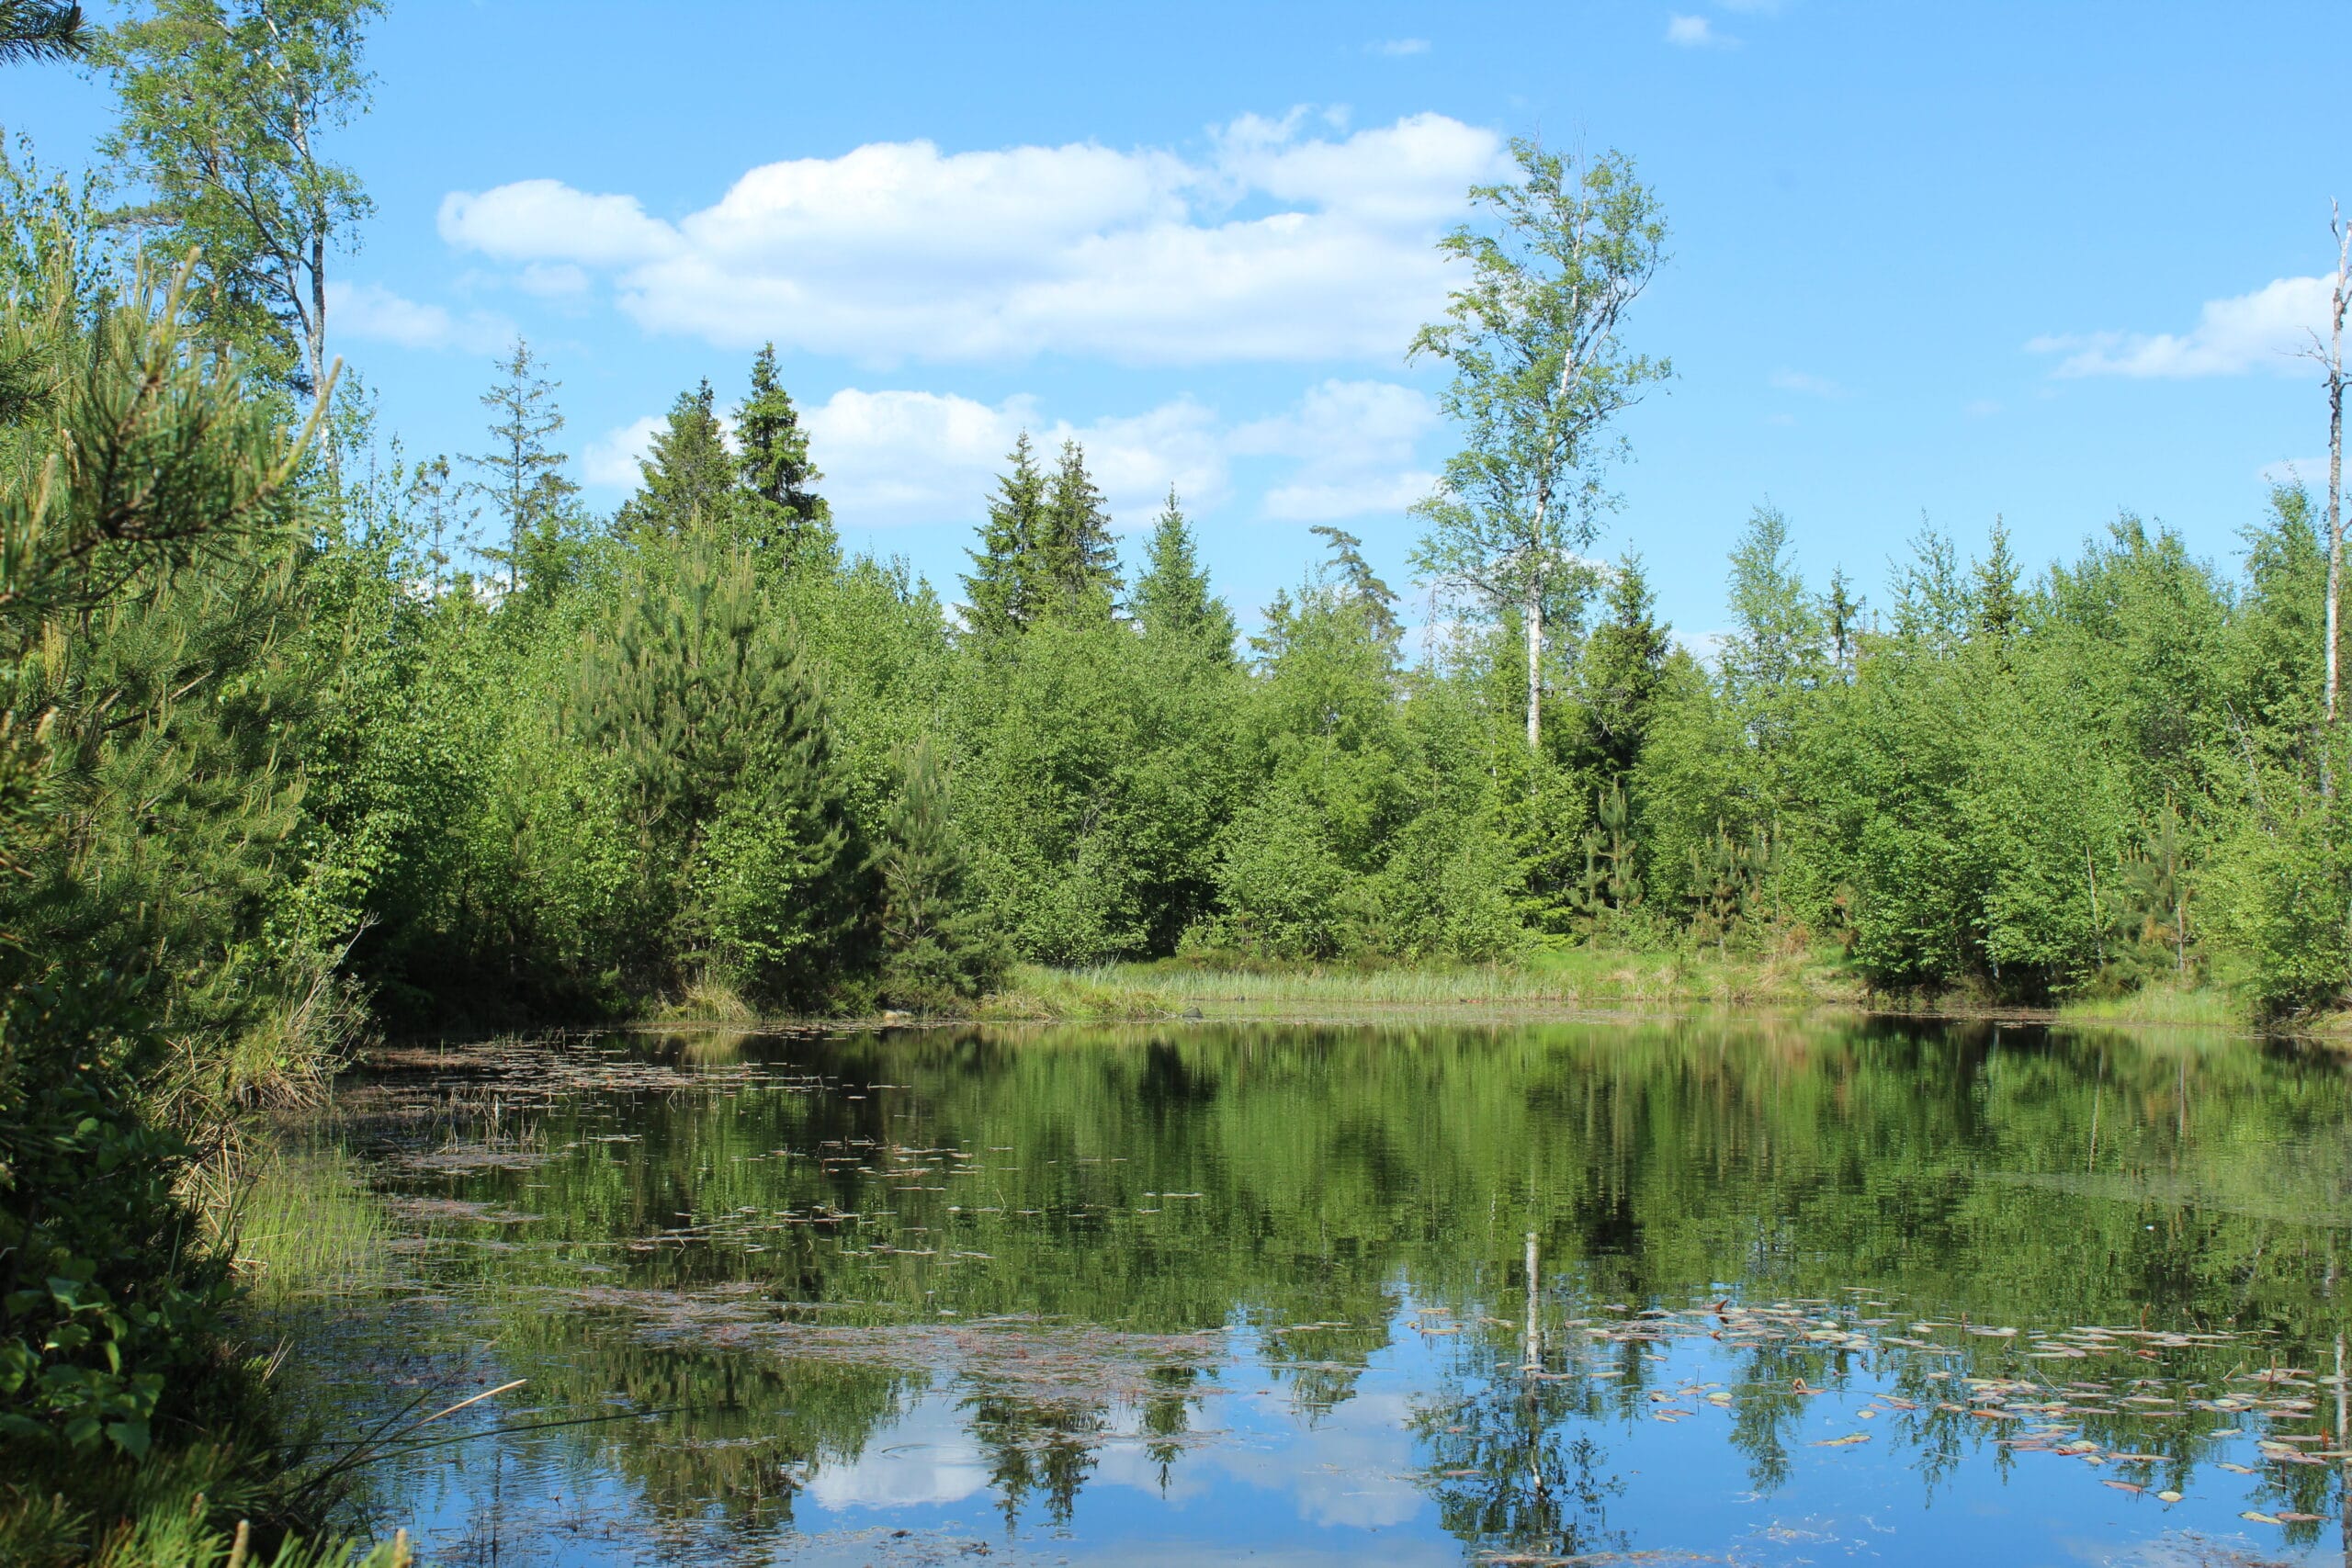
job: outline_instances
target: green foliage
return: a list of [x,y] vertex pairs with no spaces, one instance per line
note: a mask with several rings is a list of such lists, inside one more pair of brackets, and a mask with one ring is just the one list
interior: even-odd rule
[[71,60],[87,55],[96,41],[80,5],[70,0],[6,0],[0,4],[0,65],[43,60]]
[[1116,551],[1110,536],[1111,522],[1102,495],[1086,468],[1083,450],[1074,439],[1065,442],[1046,494],[1034,566],[1050,612],[1096,619],[1109,615],[1119,584]]
[[619,532],[677,539],[694,536],[724,540],[735,536],[736,460],[727,452],[709,381],[705,380],[675,399],[663,427],[653,434],[648,454],[639,459],[640,490],[624,505],[615,524]]
[[[300,852],[368,816],[365,789],[337,789],[338,680],[368,672],[339,637],[357,605],[319,511],[322,487],[273,397],[254,394],[240,362],[208,351],[188,310],[186,271],[164,291],[93,292],[71,254],[52,252],[40,287],[18,288],[0,312],[0,361],[34,367],[0,446],[0,1557],[30,1563],[219,1562],[241,1512],[299,1513],[259,1451],[272,1429],[228,1332],[228,1266],[183,1190],[219,1159],[237,1103],[301,1083],[340,1043],[350,1005],[334,968],[367,893],[356,858]],[[63,233],[13,234],[34,254]],[[326,1561],[299,1549],[279,1561]]]
[[1630,773],[1646,749],[1652,716],[1673,647],[1669,628],[1657,621],[1655,598],[1638,558],[1627,556],[1608,575],[1603,617],[1579,649],[1570,686],[1574,700],[1561,749],[1569,764],[1590,779],[1615,784]]
[[867,919],[855,832],[848,816],[824,708],[786,621],[767,612],[749,558],[693,541],[673,552],[650,553],[632,569],[605,618],[588,630],[575,687],[573,724],[580,739],[605,755],[636,851],[631,919],[641,938],[618,948],[643,983],[675,987],[700,966],[736,976],[759,999],[803,1007],[824,998],[829,975],[862,942],[857,931]]
[[98,1018],[89,1000],[52,989],[21,992],[10,1005],[0,1056],[7,1102],[0,1120],[0,1450],[60,1444],[79,1453],[108,1450],[144,1459],[155,1439],[157,1424],[187,1421],[191,1398],[215,1375],[230,1287],[224,1263],[196,1252],[190,1219],[171,1190],[191,1151],[183,1140],[141,1118],[135,1082],[104,1044],[74,1045]]
[[968,1003],[998,987],[1009,964],[1007,947],[991,914],[979,906],[947,807],[945,782],[936,754],[928,739],[919,739],[907,750],[900,795],[887,824],[876,867],[881,889],[882,994],[897,1007],[940,1011]]
[[956,814],[972,854],[976,877],[1023,957],[1080,964],[1111,956],[1167,952],[1213,899],[1214,844],[1234,808],[1238,761],[1230,716],[1240,676],[1216,649],[1188,640],[1155,638],[1110,621],[1056,616],[969,652],[960,664],[949,722],[958,761]]
[[1529,748],[1539,740],[1546,622],[1574,616],[1590,581],[1579,553],[1594,538],[1599,513],[1611,503],[1600,475],[1611,452],[1601,436],[1611,420],[1671,370],[1667,363],[1626,353],[1621,339],[1623,317],[1662,263],[1666,228],[1657,202],[1621,153],[1573,160],[1521,138],[1511,143],[1520,179],[1471,189],[1472,200],[1498,219],[1493,234],[1461,226],[1440,242],[1442,253],[1470,266],[1472,280],[1451,295],[1447,321],[1420,329],[1409,355],[1435,355],[1454,367],[1442,406],[1461,427],[1464,448],[1448,461],[1436,492],[1415,509],[1429,527],[1413,560],[1422,575],[1490,615],[1515,615],[1526,646],[1524,702]]
[[1329,846],[1322,813],[1295,791],[1278,787],[1241,811],[1225,836],[1216,878],[1222,913],[1189,935],[1189,945],[1280,959],[1328,958],[1339,954],[1347,944],[1346,897],[1351,885],[1348,870]]
[[787,569],[805,565],[831,569],[839,564],[839,547],[828,502],[811,488],[823,478],[810,459],[808,438],[788,392],[780,384],[774,344],[767,344],[753,361],[749,395],[736,412],[736,436],[741,447],[736,469],[742,491],[737,501],[737,527],[763,553],[779,556]]
[[462,459],[481,476],[472,488],[491,503],[502,525],[505,546],[482,551],[488,560],[504,566],[508,593],[519,593],[528,585],[541,598],[567,573],[574,483],[562,471],[568,457],[549,445],[565,423],[553,400],[558,384],[547,379],[527,342],[518,335],[508,356],[499,364],[500,379],[479,400],[494,414],[489,451]]
[[1191,640],[1230,662],[1238,632],[1229,607],[1212,592],[1206,572],[1199,563],[1191,529],[1172,488],[1148,543],[1146,566],[1133,590],[1131,610],[1147,636]]
[[148,232],[156,261],[198,255],[204,287],[195,296],[196,310],[208,333],[256,357],[305,396],[322,396],[327,386],[327,255],[356,244],[355,228],[373,209],[356,174],[321,155],[329,134],[365,111],[372,79],[360,64],[365,25],[382,12],[381,0],[154,0],[146,16],[128,19],[107,35],[99,58],[116,78],[123,118],[104,149],[142,188],[148,200],[123,215]]
[[970,552],[976,570],[965,578],[972,629],[993,637],[1023,630],[1048,617],[1106,622],[1112,615],[1119,586],[1116,554],[1102,498],[1086,468],[1083,450],[1074,440],[1067,441],[1050,475],[1039,468],[1025,430],[1009,456],[1012,467],[990,501],[978,550]]
[[989,500],[978,549],[969,552],[976,570],[963,579],[968,600],[970,623],[975,631],[999,636],[1025,627],[1042,613],[1046,601],[1039,563],[1047,528],[1047,479],[1037,468],[1028,434],[1023,431],[1009,457],[1012,470],[999,479],[997,494]]

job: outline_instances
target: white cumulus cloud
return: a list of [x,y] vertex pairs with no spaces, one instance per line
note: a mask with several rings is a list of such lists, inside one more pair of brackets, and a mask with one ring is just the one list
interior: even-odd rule
[[2194,327],[2182,333],[2111,333],[2042,335],[2027,343],[2029,352],[2064,355],[2054,372],[2061,377],[2114,376],[2174,378],[2241,374],[2255,370],[2294,371],[2301,368],[2296,356],[2325,324],[2333,281],[2325,276],[2279,278],[2251,293],[2206,302]]
[[519,267],[575,267],[610,278],[618,305],[644,327],[739,349],[761,343],[886,364],[906,359],[1004,360],[1049,352],[1151,363],[1392,357],[1442,302],[1449,280],[1431,241],[1464,211],[1466,187],[1500,171],[1504,151],[1496,133],[1432,113],[1342,136],[1310,132],[1329,120],[1295,113],[1278,120],[1248,115],[1218,130],[1204,157],[1086,144],[944,152],[929,141],[867,144],[833,158],[793,159],[750,169],[714,205],[671,220],[650,216],[634,196],[582,192],[550,178],[446,197],[439,229],[449,244]]
[[511,343],[516,329],[503,318],[478,310],[458,317],[442,306],[412,300],[377,283],[336,283],[327,286],[327,317],[332,333],[418,349],[460,349],[471,352],[492,352]]
[[1737,48],[1739,40],[1716,29],[1711,20],[1703,16],[1677,14],[1669,17],[1665,38],[1669,44],[1686,48]]
[[1806,395],[1826,398],[1837,398],[1844,395],[1844,389],[1832,379],[1809,373],[1784,368],[1773,372],[1769,378],[1770,384],[1776,389]]
[[1379,41],[1368,46],[1369,51],[1377,55],[1393,58],[1415,56],[1428,53],[1430,48],[1430,40],[1419,38],[1401,38]]
[[1268,491],[1262,504],[1266,516],[1291,521],[1323,522],[1376,513],[1402,511],[1430,492],[1437,476],[1413,466],[1417,442],[1437,423],[1437,412],[1424,393],[1391,382],[1332,380],[1311,389],[1295,410],[1276,418],[1245,424],[1234,432],[1230,446],[1238,455],[1287,457],[1297,464],[1289,477]]
[[[1419,390],[1388,382],[1329,380],[1309,390],[1295,407],[1277,417],[1232,424],[1195,400],[1179,397],[1136,414],[1104,416],[1082,424],[1048,417],[1032,396],[1016,396],[996,403],[931,390],[843,389],[802,412],[834,515],[850,529],[978,520],[1019,434],[1028,432],[1041,464],[1050,466],[1067,439],[1079,442],[1118,528],[1148,528],[1172,485],[1190,512],[1215,510],[1229,499],[1234,457],[1288,460],[1258,505],[1261,515],[1276,521],[1323,521],[1402,509],[1429,492],[1435,476],[1415,467],[1415,445],[1437,422],[1435,409]],[[582,451],[582,474],[591,483],[627,490],[639,482],[638,464],[663,421],[649,414],[595,438]]]
[[650,452],[652,438],[666,423],[662,415],[647,415],[591,440],[582,450],[581,460],[582,474],[591,484],[634,489],[640,478],[639,461]]
[[1065,440],[1077,439],[1118,527],[1146,526],[1171,484],[1189,499],[1212,505],[1225,494],[1226,468],[1214,413],[1189,399],[1176,399],[1139,415],[1105,417],[1082,426],[1042,417],[1033,398],[1016,397],[996,404],[930,391],[844,389],[807,412],[812,455],[822,468],[836,516],[851,526],[978,519],[1018,434],[1027,430],[1042,464],[1051,465]]

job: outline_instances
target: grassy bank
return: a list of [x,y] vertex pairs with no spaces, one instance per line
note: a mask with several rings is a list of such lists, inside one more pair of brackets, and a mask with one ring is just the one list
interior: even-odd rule
[[2214,988],[2156,985],[2120,997],[2066,1001],[2058,1010],[2059,1021],[2070,1023],[2104,1023],[2161,1024],[2228,1029],[2250,1029],[2256,1021],[2244,1000]]
[[1229,1018],[1352,1009],[1555,1008],[1611,1010],[1692,1005],[1803,1006],[1859,1005],[1866,998],[1861,985],[1836,964],[1813,954],[1730,955],[1630,952],[1582,948],[1545,953],[1510,964],[1369,967],[1346,965],[1244,966],[1180,960],[1108,964],[1071,970],[1021,965],[1005,989],[983,1001],[978,1015],[983,1019],[1135,1018],[1189,1014]]
[[[1005,988],[982,1000],[972,1016],[981,1021],[1125,1020],[1190,1016],[1238,1019],[1367,1010],[1543,1009],[1612,1011],[1691,1007],[1809,1008],[1838,1007],[1938,1015],[2025,1014],[2068,1025],[2125,1024],[2250,1031],[2258,1023],[2245,1000],[2220,988],[2158,985],[2120,997],[2064,1001],[2053,1008],[2026,1008],[1962,990],[1926,997],[1877,994],[1834,955],[1813,953],[1744,955],[1577,948],[1500,964],[1437,966],[1248,965],[1182,960],[1114,964],[1071,969],[1018,965]],[[2344,1014],[2330,1014],[2263,1025],[2269,1031],[2352,1040]]]

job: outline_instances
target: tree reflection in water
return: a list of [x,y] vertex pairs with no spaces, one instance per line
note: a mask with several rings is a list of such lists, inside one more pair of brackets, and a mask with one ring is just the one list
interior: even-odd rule
[[[2259,1332],[2264,1361],[2328,1374],[2345,1316],[2335,1264],[2352,1210],[2352,1101],[2335,1064],[2253,1043],[1947,1025],[1689,1021],[1637,1025],[973,1031],[524,1049],[387,1079],[322,1133],[367,1157],[378,1189],[442,1205],[408,1211],[412,1276],[465,1306],[451,1328],[490,1338],[544,1419],[665,1410],[564,1437],[569,1461],[624,1481],[654,1517],[781,1529],[810,1477],[870,1463],[875,1436],[938,1400],[1007,1528],[1073,1525],[1105,1450],[1132,1448],[1162,1493],[1215,1470],[1231,1422],[1201,1420],[1238,1351],[1310,1433],[1379,1377],[1409,1382],[1418,1471],[1442,1529],[1478,1547],[1550,1557],[1632,1549],[1649,1532],[1606,1452],[1674,1408],[1717,1426],[1758,1495],[1795,1485],[1813,1389],[1882,1391],[1865,1464],[1904,1468],[1928,1495],[1973,1465],[2020,1462],[1994,1438],[2060,1418],[2104,1450],[2146,1452],[2150,1490],[2213,1456],[2196,1435],[2233,1417],[2158,1422],[2109,1388],[2066,1413],[1971,1415],[1968,1377],[2114,1380],[2118,1362],[2032,1337],[2096,1324]],[[1719,1388],[1692,1393],[1638,1330],[1642,1312],[1808,1301],[1817,1322],[1679,1321]],[[2251,1352],[2235,1339],[2115,1352],[2210,1394]],[[2249,1484],[2284,1514],[2335,1513],[2340,1466],[2276,1464]],[[1936,1351],[1899,1344],[1928,1320],[2024,1328],[2001,1339],[1941,1328]],[[341,1349],[318,1374],[365,1404],[366,1359]],[[1529,1235],[1544,1258],[1542,1292],[1525,1289]]]

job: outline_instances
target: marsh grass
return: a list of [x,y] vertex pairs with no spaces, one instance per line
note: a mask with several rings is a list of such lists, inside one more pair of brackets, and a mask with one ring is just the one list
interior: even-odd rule
[[275,1150],[259,1165],[234,1213],[230,1237],[237,1268],[257,1297],[266,1303],[297,1296],[371,1289],[387,1281],[392,1228],[383,1208],[348,1156],[331,1149],[296,1150]]
[[1527,1007],[1614,1009],[1694,1005],[1802,1006],[1861,1002],[1863,988],[1829,961],[1804,952],[1741,955],[1578,948],[1536,954],[1516,964],[1434,967],[1325,965],[1246,967],[1181,960],[1109,964],[1069,971],[1023,967],[1012,988],[980,1015],[1003,1018],[1149,1017],[1197,1011],[1205,1016],[1246,1016],[1295,1010],[1359,1007],[1418,1009]]
[[2245,1005],[2223,991],[2159,983],[2122,996],[2067,1001],[2057,1010],[2061,1023],[2125,1023],[2176,1025],[2216,1029],[2244,1029],[2251,1026],[2251,1014]]
[[1188,1004],[1172,990],[1152,983],[1155,966],[1147,964],[1107,965],[1072,971],[1026,964],[1014,966],[1004,987],[975,1003],[970,1016],[982,1021],[1015,1021],[1068,1019],[1146,1019],[1180,1012]]
[[652,1010],[650,1021],[747,1025],[758,1022],[762,1015],[730,979],[706,970],[688,982],[683,993],[660,1004]]

